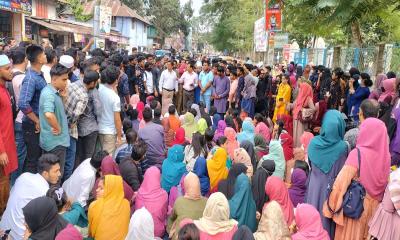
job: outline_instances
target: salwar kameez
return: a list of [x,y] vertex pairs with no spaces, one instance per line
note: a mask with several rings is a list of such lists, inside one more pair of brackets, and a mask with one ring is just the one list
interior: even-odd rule
[[290,103],[291,95],[291,88],[289,84],[285,83],[281,83],[279,86],[278,91],[278,93],[276,97],[276,103],[274,112],[273,121],[276,122],[278,114],[284,114],[288,115],[289,113],[286,106],[287,106],[288,103]]

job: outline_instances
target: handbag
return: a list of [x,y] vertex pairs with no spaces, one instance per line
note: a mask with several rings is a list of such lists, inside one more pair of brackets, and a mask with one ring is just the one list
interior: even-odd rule
[[302,108],[298,113],[297,119],[302,123],[309,123],[313,120],[314,114],[314,109],[308,108]]
[[[359,219],[364,211],[364,204],[363,206],[365,195],[366,195],[366,191],[363,185],[357,180],[353,179],[350,184],[343,198],[343,202],[341,206],[337,211],[333,211],[330,206],[329,199],[332,188],[331,186],[328,186],[328,191],[327,206],[329,210],[332,214],[338,214],[343,208],[343,213],[346,217],[354,219]],[[360,177],[361,158],[360,151],[357,147],[358,159],[358,165],[359,165],[357,173],[358,174],[357,179]]]

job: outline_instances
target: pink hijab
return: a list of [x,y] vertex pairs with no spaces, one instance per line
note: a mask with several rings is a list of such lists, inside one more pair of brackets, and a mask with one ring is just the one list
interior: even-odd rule
[[130,97],[130,102],[129,102],[133,109],[136,109],[137,105],[140,101],[139,95],[137,94],[135,94]]
[[267,125],[263,122],[259,122],[255,128],[255,134],[259,134],[259,135],[263,136],[264,140],[268,143],[270,140],[270,131]]
[[303,107],[307,106],[308,100],[311,99],[312,101],[313,97],[313,91],[311,86],[307,83],[300,83],[299,92],[299,93],[294,104],[293,113],[293,117],[296,121],[298,117],[298,114],[301,110]]
[[300,138],[300,141],[303,147],[306,154],[307,154],[308,146],[310,142],[314,136],[312,133],[308,132],[304,132]]
[[227,139],[226,145],[228,154],[231,160],[234,156],[234,150],[240,147],[239,143],[236,139],[236,135],[237,135],[236,131],[232,128],[230,127],[226,127],[224,131],[224,134]]
[[331,240],[326,230],[322,227],[322,223],[321,218],[319,213],[312,205],[306,204],[299,204],[296,209],[296,214],[295,219],[298,230],[296,234],[292,235],[292,240]]
[[139,101],[136,106],[136,110],[138,111],[138,117],[139,121],[143,119],[143,111],[145,107],[144,103]]
[[[357,140],[356,148],[360,150],[361,161],[360,176],[360,181],[365,188],[368,194],[373,198],[381,202],[389,178],[391,157],[389,151],[389,141],[385,124],[381,120],[374,118],[368,118],[362,122]],[[345,164],[352,166],[358,169],[358,156],[357,149],[355,149],[350,152]]]
[[154,223],[154,230],[155,236],[160,237],[164,236],[165,230],[165,222],[167,217],[168,195],[166,191],[162,189],[160,183],[161,179],[161,175],[160,170],[154,166],[147,169],[144,175],[143,181],[138,191],[135,203],[135,210],[145,207],[148,209],[152,216]]
[[383,88],[386,90],[380,96],[378,100],[379,102],[383,102],[387,97],[391,97],[392,100],[395,96],[395,86],[396,78],[392,78],[390,79],[385,80],[382,82]]

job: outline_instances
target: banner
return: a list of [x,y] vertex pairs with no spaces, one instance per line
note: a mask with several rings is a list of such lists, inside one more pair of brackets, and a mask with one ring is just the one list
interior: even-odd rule
[[255,48],[255,52],[266,52],[267,48],[267,35],[265,29],[265,20],[266,19],[262,18],[255,21],[254,30],[254,38]]
[[111,29],[111,25],[112,9],[111,7],[104,6],[100,6],[100,16],[99,20],[100,26],[100,34],[109,34]]
[[0,9],[2,9],[18,13],[23,13],[29,15],[33,14],[32,13],[32,0],[0,0]]
[[275,4],[271,6],[268,4],[268,0],[266,3],[266,11],[265,16],[266,30],[269,31],[281,31],[282,29],[282,13],[279,4]]
[[277,49],[282,49],[286,43],[287,44],[289,42],[289,38],[288,33],[276,33],[274,39],[274,48]]

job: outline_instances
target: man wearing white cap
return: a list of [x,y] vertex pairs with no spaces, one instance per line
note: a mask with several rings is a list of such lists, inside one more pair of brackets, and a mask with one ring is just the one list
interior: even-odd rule
[[5,86],[6,82],[10,82],[12,78],[11,64],[9,58],[5,55],[0,55],[0,111],[1,115],[0,128],[0,215],[2,215],[7,203],[10,188],[9,187],[9,175],[18,168],[16,147],[14,139],[13,116],[11,105],[11,100],[7,90]]

